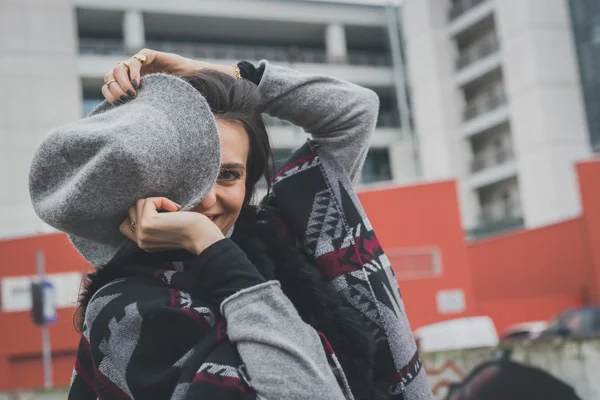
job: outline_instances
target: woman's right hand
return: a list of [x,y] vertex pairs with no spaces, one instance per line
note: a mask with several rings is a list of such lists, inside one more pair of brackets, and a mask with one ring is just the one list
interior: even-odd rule
[[143,250],[151,252],[180,249],[184,249],[197,256],[208,247],[225,238],[220,229],[207,217],[197,212],[178,212],[182,207],[166,198],[148,198],[137,201],[136,205],[129,209],[129,215],[120,226],[121,233],[134,242]]
[[[141,77],[148,74],[161,72],[179,75],[203,69],[213,69],[236,76],[233,66],[218,65],[183,57],[177,54],[169,53],[148,49],[142,49],[133,56],[124,62],[120,62],[110,71],[104,77],[104,84],[102,87],[102,93],[109,102],[115,105],[120,105],[134,98],[137,94],[137,90],[141,84]],[[139,60],[146,58],[143,63]]]

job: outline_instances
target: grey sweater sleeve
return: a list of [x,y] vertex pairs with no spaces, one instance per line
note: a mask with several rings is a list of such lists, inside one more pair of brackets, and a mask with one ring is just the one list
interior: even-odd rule
[[354,184],[365,161],[370,139],[375,129],[379,107],[379,98],[373,91],[348,82],[326,76],[307,74],[271,64],[261,60],[260,65],[264,70],[259,86],[264,102],[265,111],[268,115],[292,122],[312,135],[314,141],[318,143],[334,156],[345,169]]
[[315,330],[303,322],[289,299],[284,295],[277,282],[271,281],[241,291],[223,301],[221,311],[227,321],[228,338],[235,344],[246,366],[251,384],[258,393],[258,398],[264,400],[344,400],[345,398],[328,362],[320,339]]

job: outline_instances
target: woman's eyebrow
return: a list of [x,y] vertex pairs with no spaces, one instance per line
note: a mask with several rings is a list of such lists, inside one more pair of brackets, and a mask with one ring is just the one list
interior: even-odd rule
[[236,169],[241,169],[245,170],[245,166],[243,164],[239,163],[231,162],[233,163],[225,163],[221,164],[221,168]]

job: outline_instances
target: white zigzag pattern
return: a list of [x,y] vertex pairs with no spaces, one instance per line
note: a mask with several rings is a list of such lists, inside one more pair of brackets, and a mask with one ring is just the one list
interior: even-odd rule
[[315,158],[299,166],[296,166],[278,176],[273,180],[273,185],[281,181],[298,173],[306,170],[313,167],[317,166],[319,162],[319,158],[317,155]]
[[240,375],[237,369],[231,366],[224,365],[213,363],[205,363],[200,366],[197,373],[206,372],[216,375],[236,378],[240,378]]
[[203,307],[194,307],[195,310],[201,314],[208,324],[212,327],[216,324],[216,319],[214,314],[209,308]]

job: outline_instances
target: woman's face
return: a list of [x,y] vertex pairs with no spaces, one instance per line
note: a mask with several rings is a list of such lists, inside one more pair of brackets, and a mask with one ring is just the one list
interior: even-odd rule
[[210,217],[225,235],[232,228],[240,213],[246,193],[246,167],[249,150],[249,139],[247,134],[240,124],[230,121],[216,120],[221,146],[221,170],[217,182],[208,195],[192,210]]

